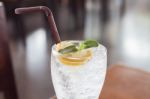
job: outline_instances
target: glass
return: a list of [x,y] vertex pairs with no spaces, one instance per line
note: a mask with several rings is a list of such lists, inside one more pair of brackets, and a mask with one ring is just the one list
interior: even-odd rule
[[[62,64],[58,57],[59,57],[59,53],[56,50],[56,44],[52,46],[51,63],[51,67],[52,79],[54,87],[56,93],[57,99],[98,99],[99,96],[105,79],[107,63],[107,53],[106,49],[103,45],[99,44],[99,46],[94,48],[91,48],[92,52],[92,57],[90,60],[83,64],[78,66],[68,66],[64,64]],[[76,42],[81,42],[79,41],[73,41]]]

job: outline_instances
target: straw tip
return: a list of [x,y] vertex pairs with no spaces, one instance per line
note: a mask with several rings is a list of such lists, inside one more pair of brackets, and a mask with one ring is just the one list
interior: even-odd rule
[[15,9],[15,14],[20,14],[20,12],[18,8]]
[[15,14],[18,14],[19,13],[17,9],[15,9]]

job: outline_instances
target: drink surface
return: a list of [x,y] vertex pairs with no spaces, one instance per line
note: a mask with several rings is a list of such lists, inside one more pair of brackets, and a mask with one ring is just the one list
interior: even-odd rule
[[[58,51],[55,44],[52,48],[51,63],[51,67],[52,79],[56,94],[57,98],[60,99],[98,99],[100,93],[104,82],[106,72],[107,58],[106,51],[105,47],[99,44],[99,46],[97,47],[95,47],[88,49],[82,51],[84,52],[76,53],[80,55],[73,55],[73,57],[70,57],[69,55],[69,62],[78,63],[80,64],[72,64],[64,63],[64,59],[63,62],[60,58],[60,53],[59,55]],[[80,41],[66,41],[69,42],[82,42]],[[68,58],[66,55],[65,58]],[[75,58],[75,61],[72,60]],[[78,59],[80,60],[78,61],[76,61]],[[79,59],[84,59],[82,60]]]

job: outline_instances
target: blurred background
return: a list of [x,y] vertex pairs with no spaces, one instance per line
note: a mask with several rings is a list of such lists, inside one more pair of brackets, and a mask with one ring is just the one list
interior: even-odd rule
[[[142,70],[146,72],[150,72],[150,0],[1,0],[0,3],[0,99],[47,99],[55,94],[53,88],[51,79],[50,66],[50,59],[51,47],[53,43],[51,36],[51,33],[48,26],[47,19],[43,13],[33,13],[22,15],[15,15],[14,9],[19,7],[36,6],[42,5],[47,6],[52,9],[57,26],[62,40],[75,40],[94,39],[98,41],[106,47],[108,52],[108,67],[113,64],[124,64],[129,67],[136,68]],[[7,94],[4,93],[5,90]]]

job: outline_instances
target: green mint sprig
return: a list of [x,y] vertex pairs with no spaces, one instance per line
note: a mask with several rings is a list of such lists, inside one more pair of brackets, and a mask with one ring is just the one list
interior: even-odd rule
[[71,45],[67,47],[63,48],[65,49],[61,49],[58,51],[62,54],[66,54],[79,51],[89,48],[96,47],[98,47],[98,43],[94,40],[87,40],[83,42],[82,42],[79,46],[78,48],[76,45]]
[[97,47],[98,45],[97,41],[93,40],[87,40],[83,42],[82,42],[79,47],[79,50],[81,50],[93,47]]

